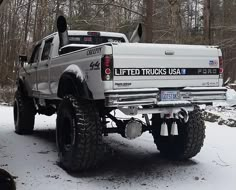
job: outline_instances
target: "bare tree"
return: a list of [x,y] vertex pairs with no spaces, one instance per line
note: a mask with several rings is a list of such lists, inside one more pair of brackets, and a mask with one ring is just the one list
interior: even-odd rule
[[170,5],[170,21],[173,34],[173,42],[176,43],[181,43],[182,41],[181,37],[182,29],[181,14],[180,9],[181,11],[181,1],[179,0],[168,0],[168,1]]
[[206,44],[211,44],[211,18],[210,20],[211,16],[211,4],[210,0],[204,0],[204,40]]
[[150,43],[152,43],[153,37],[153,19],[152,21],[153,17],[153,7],[154,3],[153,0],[146,0],[146,10],[145,25],[146,36],[145,37],[145,42]]

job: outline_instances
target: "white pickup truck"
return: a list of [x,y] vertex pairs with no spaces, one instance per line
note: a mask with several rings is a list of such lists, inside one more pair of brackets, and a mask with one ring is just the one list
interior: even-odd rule
[[[44,38],[36,44],[31,57],[27,64],[22,64],[17,82],[17,89],[14,104],[14,111],[15,131],[19,134],[28,134],[33,132],[35,113],[50,115],[57,113],[56,130],[56,138],[59,154],[60,163],[66,170],[71,171],[85,170],[95,166],[100,160],[103,146],[102,136],[111,133],[118,133],[128,139],[134,139],[140,136],[143,132],[148,131],[153,135],[154,141],[161,153],[167,157],[184,160],[195,156],[201,149],[205,136],[205,127],[198,104],[210,104],[215,100],[226,100],[226,88],[222,87],[223,64],[221,51],[218,47],[206,46],[129,43],[125,35],[118,33],[78,31],[67,31],[66,22],[63,16],[58,18],[58,32]],[[131,117],[128,119],[119,119],[112,113],[118,110]],[[144,117],[145,122],[137,118],[138,113]],[[111,127],[108,122],[114,122],[117,127]],[[20,56],[22,63],[26,61],[26,57]]]

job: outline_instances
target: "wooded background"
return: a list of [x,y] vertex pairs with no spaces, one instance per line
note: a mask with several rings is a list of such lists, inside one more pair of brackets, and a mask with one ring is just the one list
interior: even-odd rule
[[30,55],[33,43],[46,35],[56,31],[56,18],[60,15],[66,16],[68,23],[70,29],[115,31],[125,33],[129,38],[138,23],[143,23],[145,34],[142,42],[183,44],[206,44],[219,45],[223,51],[225,72],[224,79],[231,77],[232,81],[236,80],[236,4],[236,0],[6,0],[0,11],[0,84],[2,87],[13,83],[16,77],[16,72],[18,57],[19,54],[26,54]]

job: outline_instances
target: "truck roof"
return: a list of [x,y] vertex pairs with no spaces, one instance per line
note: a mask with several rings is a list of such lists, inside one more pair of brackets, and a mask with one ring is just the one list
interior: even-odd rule
[[88,35],[88,32],[100,33],[101,36],[109,36],[118,37],[122,37],[126,38],[126,36],[122,33],[112,32],[96,31],[91,31],[75,30],[69,30],[68,33],[70,35]]
[[[84,36],[88,35],[88,32],[95,33],[100,33],[100,36],[113,37],[115,37],[124,38],[127,43],[128,41],[128,40],[125,34],[121,33],[113,32],[95,31],[91,31],[79,30],[68,30],[68,35],[71,36],[75,36],[80,35]],[[50,37],[51,36],[53,36],[58,34],[58,32],[56,32],[54,33],[49,35],[42,39],[46,39]]]

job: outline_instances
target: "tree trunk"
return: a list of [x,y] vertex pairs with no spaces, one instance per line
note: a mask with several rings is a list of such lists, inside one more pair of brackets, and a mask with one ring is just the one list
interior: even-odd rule
[[25,29],[24,39],[23,46],[23,51],[25,51],[21,53],[26,54],[27,48],[27,44],[28,30],[29,21],[30,17],[29,19],[30,15],[31,5],[31,0],[28,0],[27,13],[26,14]]
[[146,11],[145,26],[146,35],[145,36],[145,42],[148,43],[152,43],[153,37],[153,19],[152,21],[153,15],[153,0],[146,0]]
[[211,11],[210,13],[211,8],[210,4],[210,0],[204,0],[204,39],[205,43],[210,45],[211,43],[211,17],[210,19],[211,15]]
[[171,25],[172,30],[171,30],[173,37],[173,43],[181,43],[182,41],[182,25],[181,16],[180,1],[178,0],[168,0],[168,1],[170,5],[171,21],[170,23]]

